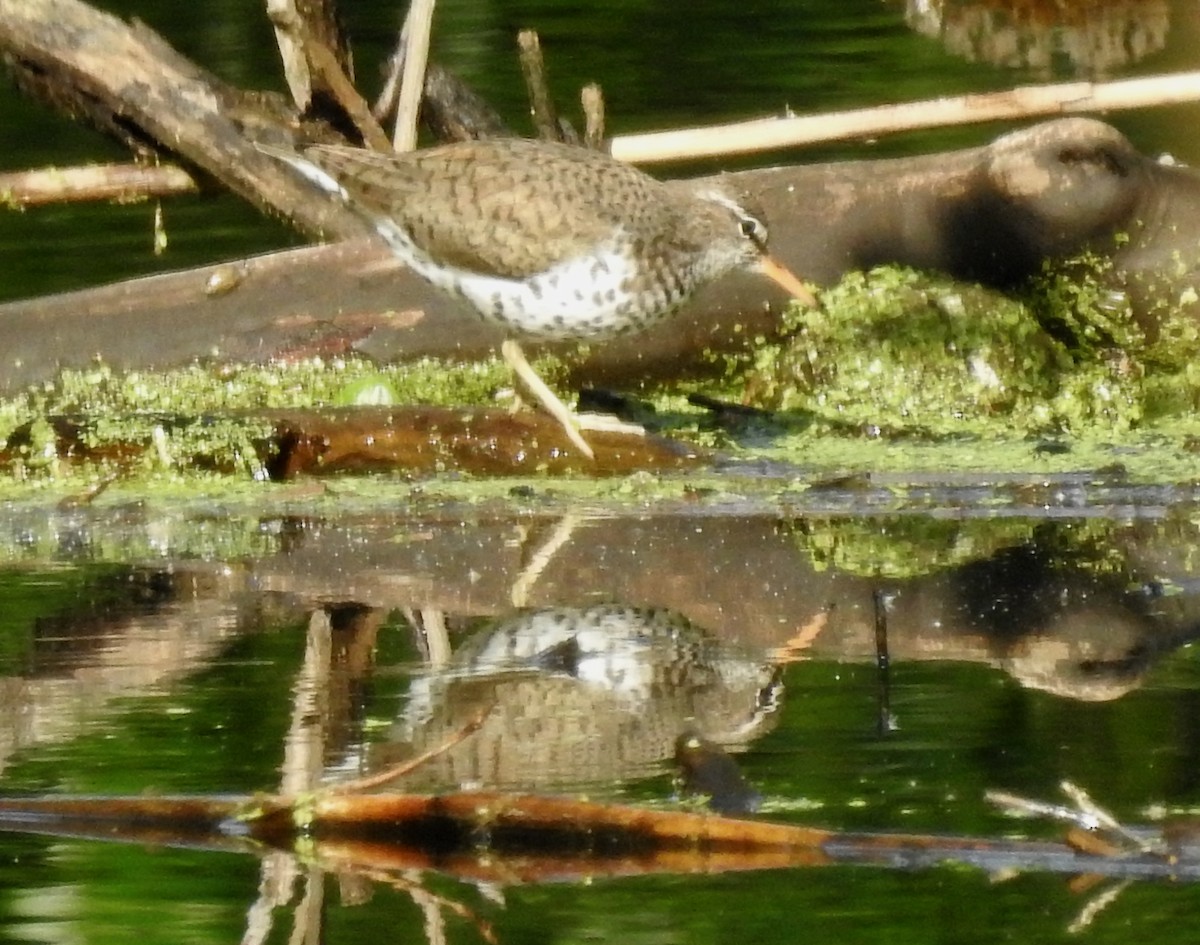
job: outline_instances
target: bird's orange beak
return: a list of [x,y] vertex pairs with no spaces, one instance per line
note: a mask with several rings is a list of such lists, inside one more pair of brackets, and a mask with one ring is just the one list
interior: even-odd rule
[[815,307],[817,303],[815,297],[793,273],[769,256],[764,255],[760,259],[757,270],[775,282],[787,291],[794,297],[806,305]]

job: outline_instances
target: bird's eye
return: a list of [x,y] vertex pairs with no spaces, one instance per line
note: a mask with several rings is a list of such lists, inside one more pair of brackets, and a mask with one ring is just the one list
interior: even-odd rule
[[765,245],[766,239],[766,227],[759,221],[750,217],[740,219],[739,226],[742,236],[760,246]]

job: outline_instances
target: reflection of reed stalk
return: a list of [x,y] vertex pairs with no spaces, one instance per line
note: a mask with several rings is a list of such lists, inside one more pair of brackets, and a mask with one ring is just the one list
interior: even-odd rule
[[515,607],[522,608],[528,606],[528,596],[543,572],[558,551],[568,542],[581,519],[579,515],[574,513],[567,513],[560,518],[549,538],[535,550],[528,563],[522,570],[513,583],[510,593],[510,600]]

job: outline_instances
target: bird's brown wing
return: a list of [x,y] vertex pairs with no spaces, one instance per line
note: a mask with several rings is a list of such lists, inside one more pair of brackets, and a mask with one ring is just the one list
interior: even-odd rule
[[342,147],[315,147],[304,154],[341,183],[364,215],[390,217],[409,233],[415,244],[436,260],[473,272],[510,278],[525,277],[571,257],[582,255],[612,237],[617,226],[637,232],[663,186],[637,170],[585,149],[518,140],[505,139],[454,144],[406,154],[389,154]]

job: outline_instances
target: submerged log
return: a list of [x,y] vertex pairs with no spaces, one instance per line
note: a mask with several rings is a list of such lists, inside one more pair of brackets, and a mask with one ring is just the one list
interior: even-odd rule
[[[709,461],[705,450],[661,436],[590,430],[585,434],[596,455],[591,461],[576,450],[557,421],[541,411],[527,409],[514,413],[504,409],[471,407],[456,408],[418,405],[240,412],[237,416],[248,424],[264,422],[273,426],[273,434],[257,446],[257,460],[273,480],[342,473],[391,472],[425,475],[451,468],[480,475],[559,474],[584,471],[594,476],[622,475],[639,470],[693,469]],[[140,439],[122,439],[110,433],[93,442],[93,425],[87,417],[44,417],[54,435],[53,454],[60,463],[98,463],[120,468],[136,466],[164,448],[149,432]],[[163,455],[160,460],[182,470],[193,468],[233,472],[252,457],[213,456],[211,443],[205,443],[202,452]],[[0,469],[29,460],[32,422],[16,430],[0,448]],[[207,418],[195,415],[158,417],[166,429],[204,427]],[[108,416],[105,423],[119,422],[120,416]]]

